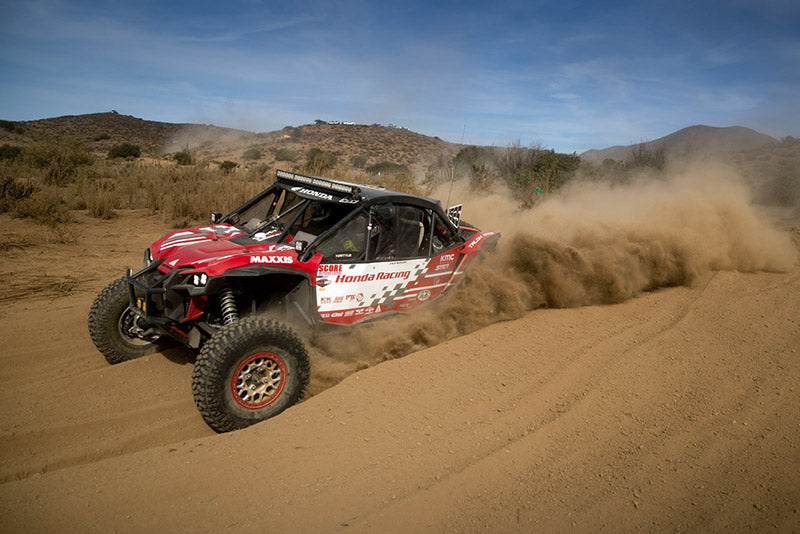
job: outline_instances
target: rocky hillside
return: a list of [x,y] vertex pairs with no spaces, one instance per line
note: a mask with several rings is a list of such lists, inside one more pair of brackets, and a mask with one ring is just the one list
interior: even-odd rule
[[288,126],[281,130],[264,133],[259,133],[201,124],[177,124],[145,120],[113,112],[67,116],[20,122],[3,121],[0,131],[0,144],[25,145],[39,139],[58,139],[71,138],[82,142],[93,152],[104,154],[113,146],[125,142],[140,146],[147,155],[157,157],[187,149],[197,161],[231,160],[241,163],[262,163],[289,162],[302,159],[310,148],[315,148],[335,153],[341,163],[350,164],[353,160],[361,166],[387,161],[407,165],[430,162],[443,154],[452,156],[458,149],[457,145],[402,128],[378,125],[324,124],[312,124],[296,127]]

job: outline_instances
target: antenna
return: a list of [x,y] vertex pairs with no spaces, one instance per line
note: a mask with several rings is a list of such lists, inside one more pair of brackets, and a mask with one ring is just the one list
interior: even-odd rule
[[[449,207],[449,203],[452,192],[454,182],[455,174],[455,164],[454,161],[451,170],[451,184],[446,204],[445,205]],[[464,136],[465,134],[466,124],[463,124],[461,139],[459,145],[463,145]]]

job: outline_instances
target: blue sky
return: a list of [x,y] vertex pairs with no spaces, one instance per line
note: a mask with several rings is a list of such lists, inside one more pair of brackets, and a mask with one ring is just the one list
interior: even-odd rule
[[593,2],[548,1],[504,2],[357,1],[132,1],[0,0],[0,119],[22,120],[114,110],[153,121],[207,123],[261,132],[323,119],[401,125],[425,134],[472,144],[505,145],[515,141],[571,152],[654,139],[690,125],[747,126],[777,137],[800,136],[800,1],[772,0]]

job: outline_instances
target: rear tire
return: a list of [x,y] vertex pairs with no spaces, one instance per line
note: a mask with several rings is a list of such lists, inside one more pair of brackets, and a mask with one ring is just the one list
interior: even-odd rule
[[196,405],[207,424],[216,432],[226,432],[243,428],[277,415],[297,402],[308,382],[310,371],[309,359],[304,345],[292,330],[278,323],[260,318],[249,318],[222,327],[202,348],[195,362],[192,377],[192,390]]
[[112,282],[97,295],[90,309],[88,320],[88,328],[92,341],[109,363],[115,364],[134,359],[155,352],[159,348],[157,344],[126,334],[125,325],[130,321],[134,320],[135,316],[130,309],[130,300],[127,281],[122,277]]

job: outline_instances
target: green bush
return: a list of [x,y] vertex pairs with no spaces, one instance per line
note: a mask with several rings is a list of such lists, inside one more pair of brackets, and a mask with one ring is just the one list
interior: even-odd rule
[[581,165],[580,157],[576,154],[565,154],[541,148],[538,146],[524,147],[518,140],[505,148],[469,146],[462,148],[449,163],[440,161],[429,168],[425,178],[433,184],[445,178],[452,179],[452,172],[458,178],[468,178],[472,191],[484,191],[494,187],[495,182],[504,182],[523,208],[530,208],[546,193],[559,189],[568,181],[574,177]]
[[221,162],[218,164],[221,171],[222,170],[225,174],[229,173],[234,169],[238,167],[238,163],[228,160],[224,160],[226,161]]
[[532,207],[543,194],[559,189],[571,178],[580,165],[580,157],[576,154],[569,154],[557,153],[552,150],[546,150],[536,149],[535,158],[530,158],[524,166],[520,166],[510,175],[505,178],[510,189],[520,200],[523,207]]
[[454,158],[454,163],[457,165],[463,165],[469,167],[484,164],[492,159],[493,157],[491,149],[484,147],[472,146],[468,146],[461,149]]
[[139,146],[125,142],[111,148],[108,153],[108,159],[123,158],[130,158],[134,159],[140,157],[141,153],[141,150]]
[[365,168],[367,161],[367,157],[362,155],[356,155],[350,157],[350,163],[353,168]]
[[302,131],[300,128],[289,126],[287,126],[282,129],[282,131],[286,135],[293,139],[298,139],[302,137]]
[[322,150],[318,148],[312,148],[308,150],[306,157],[306,163],[304,167],[304,171],[313,174],[320,174],[325,171],[333,169],[337,164],[338,159],[335,153]]
[[20,155],[22,151],[22,147],[5,144],[0,147],[0,160],[13,160],[17,159]]
[[275,157],[276,161],[296,162],[299,157],[299,155],[296,151],[289,148],[278,148],[275,152]]
[[254,147],[255,148],[250,148],[244,151],[241,158],[245,161],[251,161],[258,160],[262,158],[263,154],[262,150]]
[[173,154],[173,159],[180,165],[193,165],[194,161],[190,153],[186,150],[182,150]]
[[21,126],[15,122],[6,120],[0,120],[0,128],[13,132],[23,134],[23,130]]

